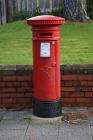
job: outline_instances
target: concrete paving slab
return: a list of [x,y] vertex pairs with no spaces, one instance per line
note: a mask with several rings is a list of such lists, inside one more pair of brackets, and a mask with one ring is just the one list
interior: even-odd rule
[[92,125],[93,127],[93,117],[89,118],[88,119],[90,123],[90,125]]
[[85,122],[87,123],[82,122],[84,123],[76,124],[78,125],[72,124],[65,124],[67,123],[60,125],[59,133],[59,137],[58,140],[93,140],[92,137],[90,130],[90,128],[89,123]]
[[29,123],[29,121],[27,120],[2,120],[0,123],[0,131],[3,130],[26,130]]
[[4,116],[7,111],[7,109],[3,109],[5,108],[1,109],[0,110],[0,120],[3,119]]
[[[32,109],[11,109],[7,110],[3,109],[0,109],[0,113],[2,117],[0,123],[0,140],[93,140],[93,117],[89,117],[86,122],[84,122],[80,121],[75,124],[68,123],[64,123],[64,121],[60,123],[61,122],[57,123],[38,123],[32,120]],[[93,108],[72,108],[68,107],[70,108],[63,108],[62,110],[66,113],[76,112],[80,112],[90,110],[92,110]]]
[[88,110],[90,113],[89,117],[88,118],[88,119],[90,123],[90,125],[93,125],[93,107],[89,107],[91,108],[88,108]]
[[27,131],[26,136],[24,140],[57,140],[58,134],[58,125],[60,124],[56,123],[56,124],[51,123],[53,124],[49,123],[46,124],[42,123],[40,124],[30,123],[29,127]]
[[86,107],[63,107],[62,109],[62,113],[66,113],[77,112],[87,111],[89,109]]
[[1,130],[0,131],[0,140],[24,140],[25,131],[23,130],[7,130],[3,129]]
[[14,110],[10,109],[10,111],[9,109],[5,115],[4,115],[3,119],[6,120],[10,119],[10,120],[14,119],[12,120],[16,119],[15,120],[19,119],[17,120],[24,119],[31,119],[32,113],[32,109],[26,109],[18,110]]
[[90,126],[90,129],[92,137],[93,137],[93,126]]
[[16,119],[12,120],[1,120],[0,125],[0,140],[24,140],[25,134],[29,124],[29,121],[24,119],[20,120],[14,120]]
[[93,108],[89,108],[85,107],[83,108],[79,107],[81,108],[77,107],[69,107],[71,108],[64,107],[63,109],[62,120],[68,122],[73,122],[80,123],[81,121],[81,123],[85,121],[89,122],[91,126],[92,124],[93,126]]
[[92,125],[93,127],[93,116],[92,114],[89,118],[88,116],[88,119],[90,123],[90,125]]
[[87,110],[91,111],[92,110],[93,112],[93,107],[87,107]]

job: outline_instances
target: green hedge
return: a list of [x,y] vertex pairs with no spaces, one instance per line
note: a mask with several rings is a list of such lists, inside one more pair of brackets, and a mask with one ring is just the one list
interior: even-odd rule
[[21,12],[16,12],[13,16],[13,21],[22,20],[23,20],[31,16],[31,13],[26,11],[19,11]]
[[59,16],[63,16],[63,7],[61,7],[58,9],[53,10],[50,12],[46,11],[48,12],[42,13],[40,9],[40,8],[37,7],[33,12],[33,13],[25,11],[16,12],[13,16],[13,21],[22,20],[23,20],[30,17],[41,15],[45,14],[46,15],[52,15]]
[[90,18],[93,19],[93,0],[87,0],[87,12]]
[[22,20],[26,19],[27,18],[35,16],[42,15],[42,14],[39,8],[36,8],[33,12],[33,13],[26,11],[22,11],[16,12],[13,16],[13,21]]
[[57,16],[61,16],[59,17],[63,16],[63,7],[59,7],[61,8],[53,10],[50,12],[45,13],[47,14]]

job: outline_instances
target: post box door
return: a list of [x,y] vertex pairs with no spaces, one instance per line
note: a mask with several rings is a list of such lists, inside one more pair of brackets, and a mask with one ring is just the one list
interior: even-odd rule
[[53,44],[53,41],[34,41],[33,53],[34,57],[34,88],[35,86],[34,91],[34,99],[36,96],[36,98],[38,97],[40,99],[45,100],[43,99],[47,100],[56,99],[57,97],[57,93],[56,89],[57,85],[55,84],[57,84],[56,80],[57,82],[56,75],[57,77],[56,72],[57,72],[56,68],[57,64],[56,59],[56,43]]

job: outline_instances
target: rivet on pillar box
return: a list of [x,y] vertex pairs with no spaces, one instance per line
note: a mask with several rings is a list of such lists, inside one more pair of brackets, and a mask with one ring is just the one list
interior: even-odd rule
[[33,105],[33,114],[36,116],[46,118],[52,118],[57,117],[61,115],[61,101],[60,79],[60,25],[64,23],[65,22],[64,18],[53,16],[48,15],[44,15],[42,16],[38,16],[27,19],[27,23],[31,26],[32,26],[32,31],[33,49],[33,68],[34,86]]

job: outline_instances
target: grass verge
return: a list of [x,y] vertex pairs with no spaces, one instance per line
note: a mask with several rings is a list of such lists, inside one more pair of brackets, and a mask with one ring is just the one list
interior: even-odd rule
[[[93,63],[93,22],[89,23],[67,23],[61,26],[61,43],[60,47],[61,59],[61,64],[89,64]],[[31,32],[31,28],[27,25],[25,21],[16,21],[18,22],[11,23],[4,25],[0,25],[0,64],[32,64],[32,51]]]

